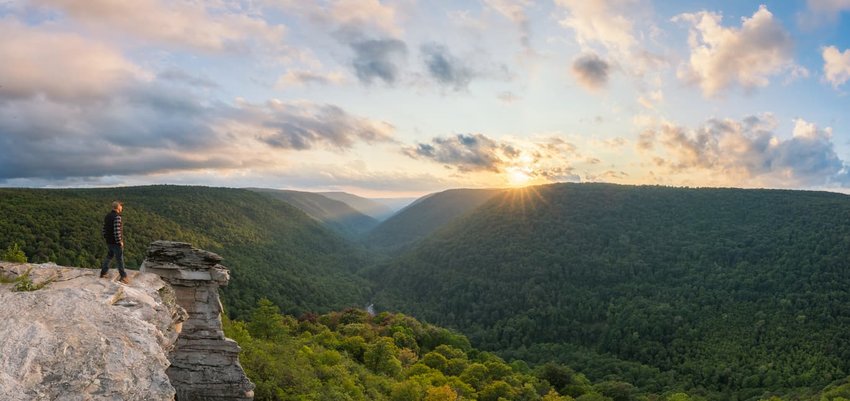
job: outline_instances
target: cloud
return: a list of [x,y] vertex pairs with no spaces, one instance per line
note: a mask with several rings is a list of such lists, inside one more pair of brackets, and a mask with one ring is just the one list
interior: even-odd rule
[[83,2],[71,0],[35,0],[36,4],[60,10],[67,15],[92,30],[110,35],[125,34],[145,41],[212,52],[235,51],[242,51],[250,47],[255,43],[259,43],[266,48],[283,49],[281,42],[285,32],[284,26],[270,24],[263,19],[232,6],[214,2],[141,0],[130,1],[90,0]]
[[338,106],[327,104],[316,104],[308,102],[285,102],[274,99],[261,105],[240,102],[230,119],[232,123],[239,125],[240,129],[230,128],[238,132],[243,132],[247,135],[255,135],[260,141],[276,148],[299,150],[305,150],[320,147],[338,150],[350,148],[358,141],[369,143],[391,141],[395,129],[391,124],[351,115]]
[[389,5],[383,4],[377,0],[337,0],[331,2],[329,13],[330,17],[338,24],[342,26],[358,26],[364,29],[364,27],[371,26],[375,27],[379,32],[396,37],[400,36],[402,31],[397,22],[399,16],[396,9]]
[[213,83],[178,70],[170,69],[155,73],[144,70],[107,45],[73,34],[51,31],[40,26],[30,27],[6,18],[0,21],[0,27],[7,36],[0,47],[0,122],[0,180],[48,178],[57,179],[153,174],[210,169],[219,171],[269,167],[279,162],[281,152],[318,148],[342,150],[361,142],[371,143],[390,140],[394,129],[391,125],[352,115],[333,105],[308,103],[271,101],[261,106],[241,102],[233,105],[209,98],[208,90]]
[[414,159],[436,162],[461,173],[487,173],[504,175],[521,175],[540,182],[565,181],[575,181],[579,179],[572,166],[572,161],[586,159],[578,153],[574,144],[567,142],[559,137],[550,137],[538,138],[534,141],[497,140],[479,133],[473,134],[461,134],[445,137],[435,137],[428,143],[420,143],[402,149],[403,153]]
[[[585,55],[573,62],[573,73],[584,87],[591,90],[598,90],[604,87],[614,67],[634,83],[644,100],[643,105],[662,84],[665,71],[670,64],[666,58],[651,51],[646,47],[653,43],[660,32],[659,28],[650,22],[653,18],[651,9],[644,0],[555,0],[555,5],[565,12],[565,16],[559,21],[560,25],[574,32],[576,41]],[[587,55],[595,55],[597,60]]]
[[[403,17],[396,6],[382,3],[378,0],[332,0],[317,2],[309,2],[293,0],[259,0],[263,7],[278,9],[288,15],[297,17],[318,30],[319,35],[328,34],[338,43],[350,49],[354,54],[349,64],[360,83],[371,84],[377,80],[391,85],[401,78],[408,51],[407,45],[402,39],[403,31],[398,22]],[[316,73],[319,64],[318,60],[312,60],[314,65],[306,71],[289,71],[278,80],[278,86],[300,85],[308,83],[326,84],[341,81],[342,77],[337,73]]]
[[169,87],[157,85],[146,89],[142,83],[132,88],[115,92],[106,99],[70,99],[58,101],[39,97],[10,101],[0,104],[0,172],[0,179],[31,177],[48,177],[52,178],[142,174],[177,170],[236,167],[251,163],[250,159],[243,161],[217,150],[231,146],[211,128],[209,121],[215,114],[197,99],[167,92]]
[[367,39],[350,42],[349,45],[355,54],[352,64],[357,77],[363,83],[370,84],[377,78],[388,84],[393,84],[399,79],[401,72],[401,64],[405,61],[407,54],[407,46],[402,40],[386,38],[384,39]]
[[505,103],[510,104],[515,102],[521,100],[521,97],[514,93],[510,91],[504,91],[497,94],[497,98],[501,101]]
[[468,67],[459,59],[450,54],[448,50],[445,46],[435,43],[429,43],[421,46],[421,51],[423,55],[426,68],[429,75],[442,85],[450,86],[455,90],[466,89],[475,74],[472,69]]
[[763,4],[750,18],[743,18],[741,29],[720,26],[722,15],[705,11],[677,16],[672,20],[692,24],[689,35],[689,44],[691,52],[689,62],[680,68],[679,75],[681,79],[698,84],[706,96],[714,96],[736,84],[747,90],[769,85],[769,77],[784,71],[794,71],[796,67],[793,60],[793,42],[789,34]]
[[850,9],[850,0],[808,0],[806,10],[797,14],[798,23],[803,29],[811,31],[823,28],[824,24],[833,24],[838,20],[842,12]]
[[530,20],[525,10],[533,3],[529,0],[484,0],[484,3],[513,22],[518,28],[520,32],[520,43],[526,51],[531,51],[531,27]]
[[284,0],[260,0],[256,2],[266,8],[277,9],[289,15],[294,15],[320,26],[329,31],[348,30],[354,30],[369,36],[383,36],[400,37],[403,33],[399,23],[403,16],[396,7],[390,4],[384,4],[377,0],[340,0],[318,1]]
[[116,49],[104,44],[95,42],[73,33],[54,32],[49,29],[32,28],[12,19],[1,19],[0,26],[4,38],[0,43],[0,87],[0,102],[4,99],[25,98],[41,96],[60,100],[102,97],[132,81],[147,79],[150,74],[127,59]]
[[817,13],[826,14],[835,14],[846,10],[850,10],[850,0],[808,0],[807,3],[809,9]]
[[427,159],[457,168],[460,172],[479,171],[501,172],[506,165],[506,160],[516,153],[516,149],[511,145],[504,143],[500,143],[482,134],[456,134],[458,135],[442,138],[433,138],[431,143],[421,143],[413,147],[404,148],[404,153],[413,158],[422,158]]
[[823,70],[826,79],[835,89],[847,82],[850,78],[850,48],[842,52],[834,46],[828,46],[823,49],[822,56],[824,60],[824,65]]
[[291,70],[279,78],[277,82],[277,87],[285,87],[312,84],[324,85],[341,83],[345,81],[345,78],[343,74],[339,72],[323,73],[318,73],[310,71],[296,70]]
[[568,11],[568,15],[560,21],[561,25],[575,31],[577,42],[585,48],[593,43],[600,43],[610,50],[625,52],[637,43],[633,35],[633,23],[624,11],[633,0],[599,0],[595,1],[577,0],[555,0],[556,5]]
[[638,139],[638,150],[655,165],[671,173],[704,173],[733,185],[764,185],[784,187],[810,187],[846,184],[848,176],[847,167],[835,152],[831,128],[820,129],[814,124],[797,118],[791,137],[782,139],[775,132],[777,124],[771,115],[748,117],[742,120],[726,119],[711,119],[694,130],[668,123],[644,131]]
[[217,83],[209,79],[202,77],[193,75],[178,69],[168,69],[157,73],[157,79],[181,83],[195,87],[211,89],[220,87]]
[[659,89],[639,96],[637,102],[647,109],[654,109],[656,105],[664,100],[663,91]]
[[594,91],[604,88],[608,82],[610,67],[607,62],[594,53],[587,53],[580,56],[574,60],[571,71],[577,82],[587,89]]

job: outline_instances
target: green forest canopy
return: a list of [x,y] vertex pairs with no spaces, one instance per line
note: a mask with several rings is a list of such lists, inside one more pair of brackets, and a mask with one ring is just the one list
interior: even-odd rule
[[796,191],[638,187],[597,184],[559,184],[503,193],[426,239],[417,248],[371,271],[380,291],[375,300],[379,307],[402,311],[468,334],[473,344],[508,357],[540,362],[555,358],[587,374],[590,379],[616,378],[650,391],[678,387],[719,400],[754,398],[770,392],[790,394],[821,387],[850,373],[850,199],[841,194]]
[[669,395],[674,390],[713,400],[755,400],[776,394],[789,399],[819,399],[820,388],[840,388],[850,372],[850,281],[848,263],[850,205],[847,196],[821,192],[614,186],[599,184],[562,184],[501,192],[475,209],[441,223],[433,234],[408,244],[410,251],[398,256],[376,255],[338,235],[286,203],[250,191],[219,188],[167,186],[74,190],[0,189],[0,249],[11,250],[16,242],[31,261],[95,267],[104,251],[99,224],[114,198],[126,201],[128,265],[138,267],[148,242],[158,239],[182,240],[221,254],[234,277],[222,296],[230,316],[245,320],[260,297],[268,297],[286,313],[324,312],[375,301],[379,308],[402,311],[464,332],[473,344],[509,360],[524,359],[539,367],[553,360],[584,373],[593,383],[627,382],[637,394]]

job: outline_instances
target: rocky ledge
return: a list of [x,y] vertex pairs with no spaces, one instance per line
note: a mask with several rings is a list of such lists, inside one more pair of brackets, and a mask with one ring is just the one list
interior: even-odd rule
[[170,364],[167,355],[177,341],[179,324],[185,317],[185,311],[175,304],[173,290],[156,275],[130,272],[131,285],[122,285],[113,279],[101,279],[97,270],[63,267],[50,264],[13,264],[0,262],[0,273],[7,281],[24,277],[36,286],[48,282],[43,288],[32,291],[12,291],[21,280],[0,285],[0,400],[174,400],[175,391],[165,372]]
[[229,280],[228,270],[219,263],[222,259],[219,255],[195,248],[185,242],[157,241],[151,244],[140,270],[156,274],[171,285],[176,295],[176,302],[188,312],[188,318],[183,325],[176,345],[169,355],[171,363],[167,373],[177,392],[177,401],[217,401],[222,400],[245,401],[253,399],[253,385],[248,379],[238,361],[239,348],[236,342],[224,336],[220,318],[222,310],[218,288],[227,284]]
[[110,279],[100,279],[96,270],[66,267],[49,264],[19,264],[0,262],[0,392],[0,401],[28,400],[251,400],[253,386],[245,376],[237,359],[239,348],[235,342],[224,337],[221,327],[218,287],[226,284],[229,276],[218,255],[196,249],[185,243],[158,241],[152,244],[141,272],[129,271],[130,285],[120,284],[113,269]]

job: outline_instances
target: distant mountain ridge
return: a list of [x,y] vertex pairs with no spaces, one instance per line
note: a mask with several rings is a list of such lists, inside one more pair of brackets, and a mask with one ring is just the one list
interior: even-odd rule
[[258,188],[249,188],[249,189],[287,202],[303,211],[308,215],[345,235],[350,237],[357,236],[374,228],[379,224],[378,220],[362,213],[344,202],[329,198],[319,193],[285,190]]
[[408,198],[366,198],[344,192],[318,192],[319,195],[345,203],[354,209],[379,221],[383,221],[411,202],[416,199]]

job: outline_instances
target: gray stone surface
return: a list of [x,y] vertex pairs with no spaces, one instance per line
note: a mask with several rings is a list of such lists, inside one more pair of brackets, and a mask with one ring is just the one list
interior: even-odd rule
[[177,340],[181,320],[188,316],[176,303],[176,293],[156,275],[130,271],[131,285],[119,284],[113,270],[111,279],[99,279],[97,270],[63,267],[52,265],[15,264],[0,261],[0,275],[12,279],[30,270],[29,277],[37,284],[51,280],[44,288],[30,292],[14,292],[12,283],[0,284],[0,401],[28,400],[173,400],[176,392],[165,372],[170,363],[167,357]]
[[166,241],[154,241],[150,246],[140,271],[156,274],[171,285],[176,295],[176,302],[187,311],[188,315],[174,349],[169,355],[171,365],[167,372],[176,390],[178,401],[225,400],[252,400],[254,386],[245,375],[238,361],[239,346],[232,340],[225,338],[221,325],[221,315],[222,309],[217,289],[229,281],[229,271],[219,263],[222,259],[219,255],[195,248],[186,243]]

